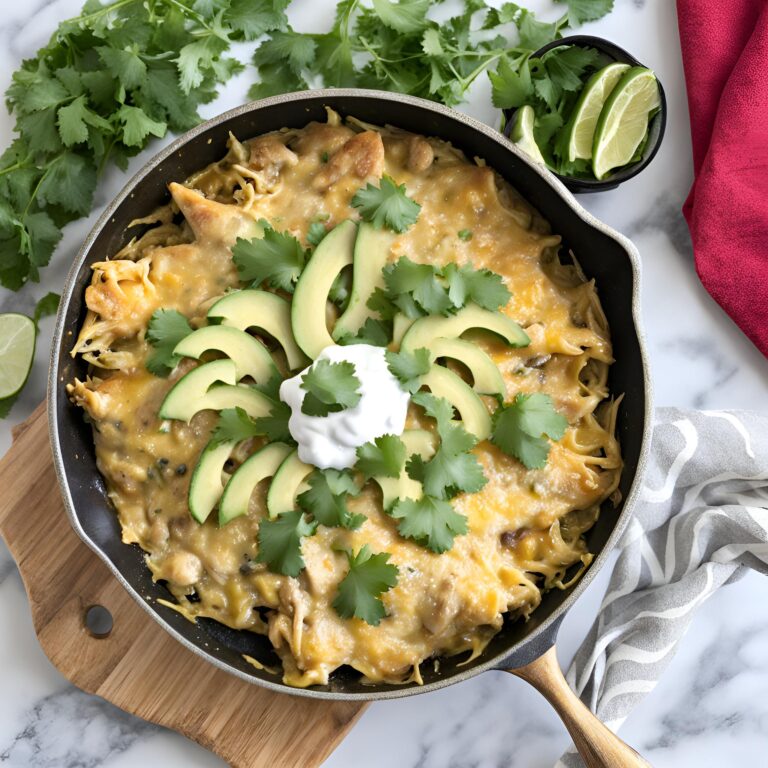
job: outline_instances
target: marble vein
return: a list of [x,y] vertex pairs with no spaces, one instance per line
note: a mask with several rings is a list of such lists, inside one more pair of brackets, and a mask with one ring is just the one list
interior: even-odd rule
[[[8,745],[0,747],[0,762],[12,768],[96,768],[112,757],[129,749],[136,740],[152,734],[157,727],[125,713],[106,701],[82,692],[72,686],[43,698],[24,716],[25,724]],[[51,728],[51,723],[67,723],[67,728]]]

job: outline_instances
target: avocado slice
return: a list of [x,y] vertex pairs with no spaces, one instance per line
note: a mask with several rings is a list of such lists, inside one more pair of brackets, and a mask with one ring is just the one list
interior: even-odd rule
[[296,506],[296,499],[297,495],[310,487],[305,481],[308,475],[314,471],[314,467],[303,462],[298,456],[298,451],[294,448],[285,458],[275,473],[267,495],[267,509],[270,518],[275,518],[281,513],[294,510]]
[[422,386],[428,386],[433,395],[447,399],[459,412],[463,423],[467,431],[472,434],[480,441],[487,439],[491,435],[492,428],[490,415],[485,405],[477,393],[456,374],[446,368],[434,364],[429,372],[420,378]]
[[487,353],[471,342],[458,338],[440,338],[434,340],[430,345],[429,349],[433,361],[438,358],[450,358],[465,364],[472,374],[473,380],[473,388],[477,393],[506,397],[506,385],[499,369]]
[[[231,359],[221,359],[200,365],[190,371],[175,383],[165,397],[159,409],[159,418],[164,419],[174,419],[189,422],[199,411],[207,409],[220,410],[227,408],[241,407],[253,418],[269,414],[273,405],[272,400],[257,390],[246,385],[235,385],[236,367]],[[217,382],[225,383],[215,386]]]
[[502,337],[512,347],[524,347],[530,344],[530,339],[519,325],[503,313],[488,310],[474,304],[469,304],[453,315],[447,317],[432,315],[418,319],[406,333],[401,344],[402,349],[430,348],[436,338],[456,338],[468,330],[473,328],[490,331]]
[[346,334],[356,335],[368,318],[374,317],[376,313],[367,307],[367,301],[376,289],[384,286],[383,270],[389,260],[390,253],[396,234],[386,229],[377,230],[370,223],[360,222],[354,244],[353,267],[353,281],[348,307],[338,319],[333,330],[333,338],[337,339]]
[[[411,498],[418,499],[423,495],[423,489],[421,483],[410,478],[404,465],[398,478],[376,476],[372,478],[381,488],[383,500],[383,506],[386,511],[399,499]],[[406,460],[416,453],[426,461],[434,455],[436,438],[434,434],[428,430],[415,429],[404,431],[400,437],[406,448]]]
[[234,327],[222,325],[201,327],[183,339],[174,349],[174,355],[199,359],[206,351],[213,350],[223,353],[235,363],[237,381],[248,375],[258,384],[266,384],[272,376],[279,372],[269,352],[264,345],[251,335]]
[[396,349],[401,347],[403,338],[408,330],[409,330],[416,320],[415,318],[411,318],[403,313],[397,313],[393,319],[393,344]]
[[215,443],[211,441],[204,448],[193,471],[188,492],[188,504],[191,515],[199,523],[204,523],[217,503],[224,488],[222,477],[224,467],[236,442]]
[[251,496],[255,488],[263,479],[273,476],[282,462],[291,451],[290,447],[283,443],[276,442],[267,445],[249,457],[234,473],[229,479],[219,503],[219,525],[223,526],[237,517],[247,514]]
[[315,359],[324,348],[336,344],[327,329],[326,318],[327,301],[333,282],[344,267],[353,264],[353,252],[357,228],[355,222],[347,220],[338,225],[322,239],[303,270],[297,282],[291,306],[291,320],[293,335],[300,348],[311,358]]
[[245,331],[251,328],[258,328],[268,333],[276,339],[284,349],[290,369],[293,370],[305,367],[309,362],[296,343],[291,327],[291,313],[290,304],[284,299],[270,292],[251,289],[244,289],[227,294],[212,305],[208,312],[208,318],[221,320],[221,324]]

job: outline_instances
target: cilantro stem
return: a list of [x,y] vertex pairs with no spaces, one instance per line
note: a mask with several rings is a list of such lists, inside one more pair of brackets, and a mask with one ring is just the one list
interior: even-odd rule
[[0,176],[1,176],[19,169],[30,167],[26,162],[18,162],[0,170]]
[[112,13],[122,7],[142,2],[142,0],[117,0],[117,1],[96,11],[69,19],[67,23],[72,24],[84,24],[100,17],[108,13]]

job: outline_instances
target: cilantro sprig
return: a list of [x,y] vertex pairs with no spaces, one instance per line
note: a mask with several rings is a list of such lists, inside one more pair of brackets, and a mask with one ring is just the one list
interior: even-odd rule
[[442,267],[414,262],[404,255],[396,263],[387,265],[383,270],[385,287],[376,289],[367,302],[368,307],[379,314],[385,320],[390,319],[399,311],[411,318],[416,318],[429,314],[450,315],[472,302],[493,312],[507,305],[511,295],[500,275],[484,268],[476,269],[469,265],[459,266],[451,263]]
[[401,386],[404,390],[413,394],[419,389],[421,384],[420,380],[422,376],[429,372],[431,365],[431,356],[429,350],[425,348],[418,348],[412,351],[404,350],[399,352],[387,351],[385,355],[389,371],[399,380]]
[[396,502],[389,514],[400,521],[398,527],[400,534],[439,554],[443,553],[451,549],[456,536],[466,534],[467,530],[467,520],[465,516],[458,513],[448,501],[426,495],[419,499],[401,499]]
[[296,282],[306,262],[308,254],[296,237],[286,232],[278,232],[265,219],[258,222],[263,227],[263,236],[247,240],[239,237],[232,249],[232,255],[241,282],[250,282],[255,289],[265,283],[274,288],[281,289],[289,293],[293,293]]
[[373,441],[360,446],[357,450],[357,456],[356,469],[362,473],[366,480],[375,476],[382,477],[398,477],[404,465],[406,456],[406,448],[399,436],[389,434],[378,437]]
[[512,403],[505,404],[494,414],[494,427],[491,441],[507,454],[516,458],[528,469],[539,469],[545,466],[550,450],[550,444],[546,437],[556,440],[562,439],[568,424],[567,419],[556,411],[549,396],[541,393],[518,394]]
[[351,513],[347,506],[349,498],[359,495],[360,490],[352,477],[348,472],[329,469],[324,470],[316,470],[307,478],[310,488],[297,497],[298,506],[312,515],[315,521],[327,527],[341,527],[354,530],[360,527],[366,519],[365,515]]
[[488,482],[477,459],[471,451],[477,443],[477,439],[467,431],[460,422],[453,421],[453,408],[448,401],[426,392],[418,392],[412,398],[413,402],[425,408],[426,414],[436,419],[440,444],[433,457],[428,462],[418,455],[412,456],[407,463],[406,467],[410,477],[421,482],[427,495],[441,499],[451,498],[461,492],[472,493],[479,491]]
[[159,309],[154,311],[150,319],[146,335],[146,339],[154,349],[151,355],[146,359],[146,368],[154,375],[160,377],[167,377],[179,362],[180,358],[172,353],[178,343],[193,331],[186,317],[174,309]]
[[272,572],[294,577],[298,576],[305,566],[301,549],[303,538],[313,535],[317,527],[317,522],[309,522],[301,509],[283,513],[273,520],[265,519],[260,522],[258,533],[258,552],[257,561],[265,563]]
[[326,359],[320,359],[303,375],[300,387],[306,391],[300,410],[307,415],[324,417],[333,412],[338,412],[354,406],[359,402],[361,395],[359,391],[361,383],[355,374],[355,366],[348,361],[332,362]]
[[369,183],[363,188],[359,189],[350,202],[351,206],[358,209],[363,220],[369,222],[377,229],[386,228],[398,233],[406,232],[417,220],[421,207],[417,202],[408,197],[405,184],[398,185],[390,176],[385,174],[382,178],[378,187]]
[[349,569],[346,575],[339,585],[337,595],[333,602],[333,607],[342,618],[357,618],[377,627],[380,622],[387,614],[381,595],[396,586],[399,572],[396,565],[389,563],[390,553],[372,553],[367,543],[356,554],[346,553]]

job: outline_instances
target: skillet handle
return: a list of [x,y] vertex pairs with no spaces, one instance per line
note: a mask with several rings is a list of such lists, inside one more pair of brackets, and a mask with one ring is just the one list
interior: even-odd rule
[[525,680],[540,692],[555,709],[567,728],[587,768],[651,768],[650,764],[606,727],[581,701],[569,687],[559,665],[554,645],[547,652],[526,666],[506,671]]

